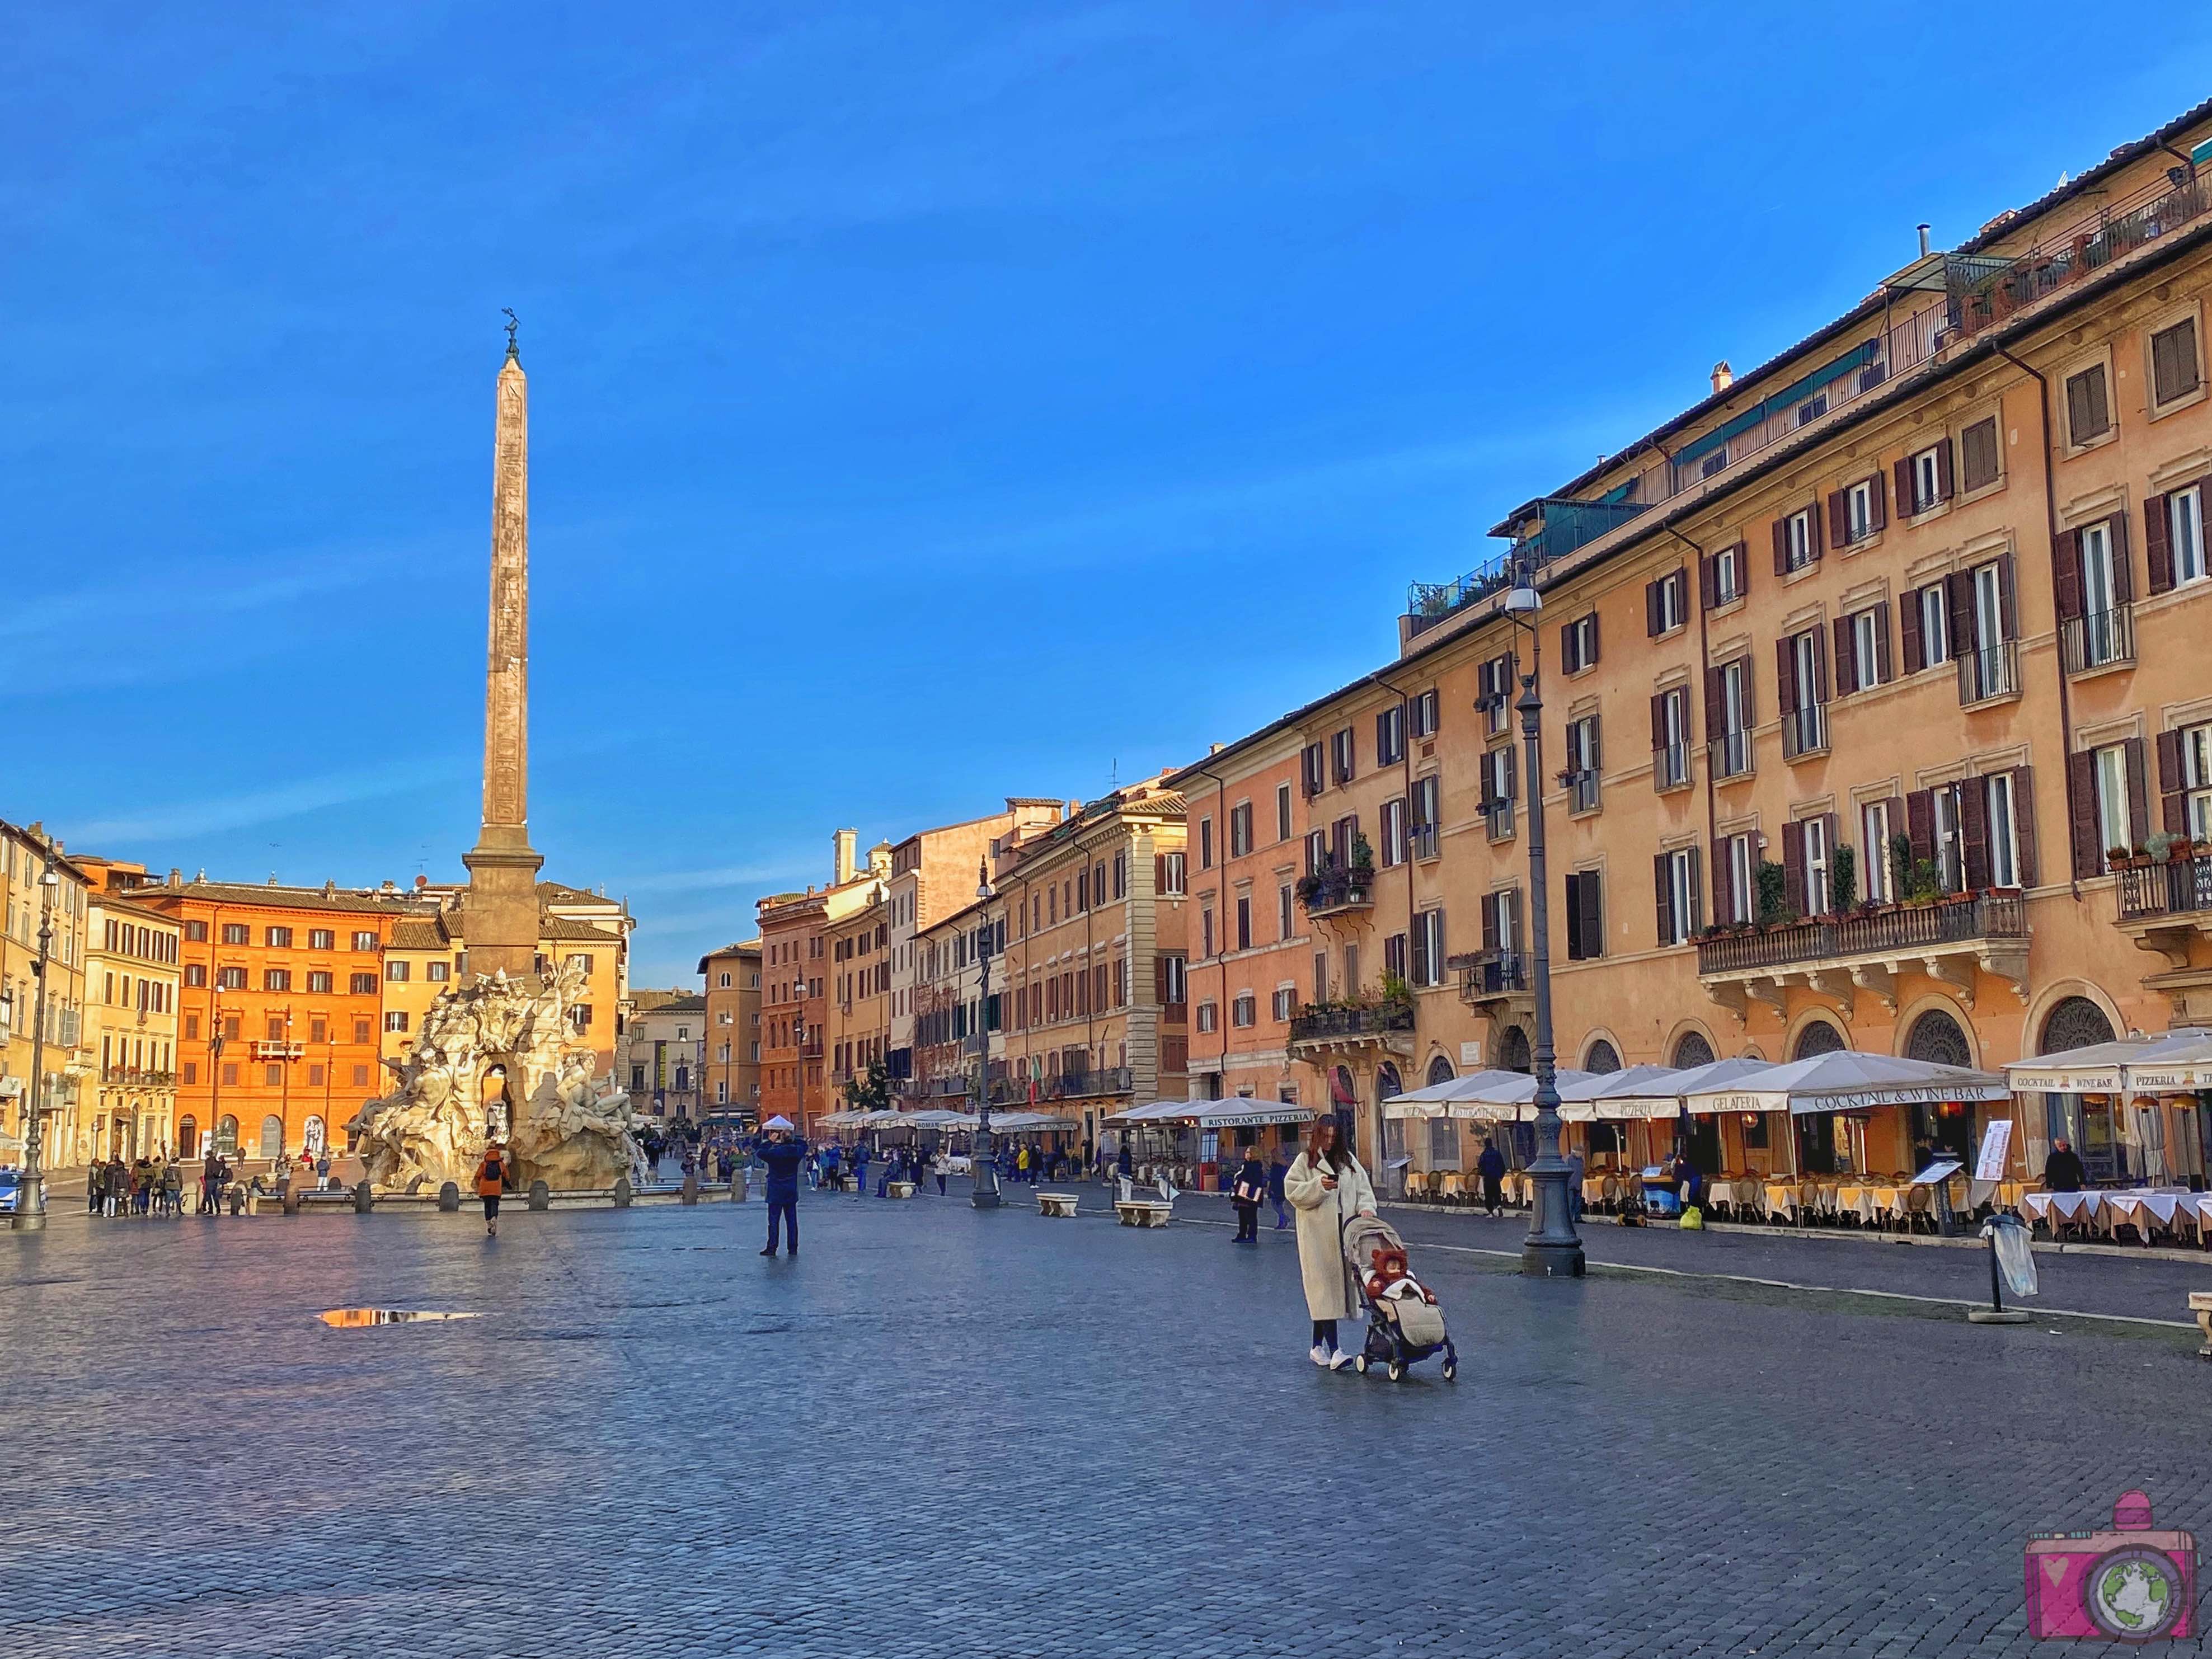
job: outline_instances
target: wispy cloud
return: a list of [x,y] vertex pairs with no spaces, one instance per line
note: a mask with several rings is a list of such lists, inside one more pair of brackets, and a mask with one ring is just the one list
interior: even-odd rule
[[633,895],[683,891],[699,891],[749,886],[768,886],[802,878],[808,866],[796,859],[788,863],[736,866],[691,870],[659,872],[647,874],[609,878],[609,890]]
[[[313,554],[311,562],[301,563],[301,556],[258,562],[234,574],[204,568],[192,581],[134,584],[130,590],[130,605],[148,635],[156,637],[167,624],[185,619],[248,613],[366,585],[408,556],[398,549]],[[49,636],[76,632],[95,620],[113,617],[118,597],[112,585],[46,596],[12,608],[0,621],[0,643],[22,645]]]
[[284,819],[331,807],[401,796],[449,783],[471,769],[458,758],[430,758],[295,781],[270,788],[144,808],[138,811],[76,826],[71,838],[78,842],[118,842],[222,832]]

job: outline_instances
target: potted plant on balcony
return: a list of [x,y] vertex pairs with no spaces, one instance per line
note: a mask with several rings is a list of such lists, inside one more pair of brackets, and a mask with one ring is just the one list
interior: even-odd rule
[[1850,843],[1843,843],[1835,847],[1831,855],[1830,885],[1830,906],[1838,914],[1848,912],[1853,906],[1856,888],[1856,851]]
[[1312,906],[1323,890],[1324,880],[1322,874],[1316,872],[1300,877],[1295,885],[1296,895],[1300,903],[1309,908]]
[[1382,1010],[1388,1012],[1411,1014],[1416,1006],[1413,988],[1404,978],[1394,973],[1386,972],[1382,978],[1381,994],[1376,1005]]
[[2152,863],[2162,865],[2168,863],[2172,859],[2176,843],[2184,839],[2160,830],[2148,836],[2143,848]]
[[2130,850],[2124,845],[2116,845],[2106,848],[2106,856],[2108,870],[2115,872],[2129,866],[2131,857]]

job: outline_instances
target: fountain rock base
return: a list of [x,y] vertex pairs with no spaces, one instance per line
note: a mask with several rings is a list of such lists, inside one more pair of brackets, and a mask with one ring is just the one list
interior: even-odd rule
[[424,1017],[420,1035],[404,1061],[386,1061],[397,1073],[393,1092],[367,1103],[348,1126],[373,1185],[390,1188],[422,1178],[433,1187],[450,1179],[469,1191],[489,1138],[503,1138],[512,1157],[519,1190],[540,1179],[553,1191],[609,1188],[621,1176],[637,1181],[642,1164],[628,1092],[592,1079],[591,1048],[577,1040],[571,1017],[586,982],[580,967],[570,966],[550,976],[484,976],[441,994]]

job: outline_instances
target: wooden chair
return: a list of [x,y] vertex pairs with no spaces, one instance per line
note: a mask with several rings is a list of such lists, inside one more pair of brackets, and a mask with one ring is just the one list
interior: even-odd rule
[[1462,1176],[1455,1172],[1446,1172],[1441,1176],[1439,1198],[1443,1202],[1455,1204],[1465,1202],[1467,1198],[1466,1186]]
[[1425,1201],[1428,1196],[1429,1176],[1427,1172],[1416,1170],[1408,1170],[1404,1177],[1407,1199],[1415,1201]]

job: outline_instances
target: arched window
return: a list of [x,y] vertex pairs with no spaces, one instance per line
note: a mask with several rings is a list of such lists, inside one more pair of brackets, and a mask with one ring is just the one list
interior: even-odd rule
[[1971,1050],[1965,1034],[1954,1017],[1941,1010],[1929,1010],[1916,1018],[1908,1035],[1905,1053],[1909,1058],[1966,1068],[1972,1066]]
[[2052,1008],[2045,1024],[2039,1052],[2047,1055],[2117,1040],[2116,1035],[2107,1017],[2095,1003],[2087,998],[2074,996],[2064,999]]
[[1833,1024],[1825,1021],[1816,1020],[1808,1024],[1798,1035],[1792,1054],[1792,1060],[1800,1060],[1844,1049],[1846,1046],[1842,1032]]
[[1430,1085],[1434,1085],[1452,1080],[1455,1075],[1454,1068],[1449,1060],[1440,1054],[1432,1059],[1427,1072],[1426,1083]]
[[258,1156],[273,1160],[283,1152],[283,1126],[282,1117],[269,1114],[261,1121],[258,1141]]
[[1716,1058],[1711,1045],[1703,1034],[1693,1030],[1684,1035],[1677,1043],[1671,1064],[1676,1067],[1683,1069],[1711,1064]]
[[198,1155],[198,1128],[195,1115],[188,1114],[180,1118],[178,1132],[178,1155],[180,1158],[190,1159]]
[[1376,1097],[1378,1103],[1404,1092],[1401,1075],[1395,1064],[1386,1061],[1378,1066],[1376,1076]]
[[1616,1050],[1610,1042],[1601,1038],[1592,1044],[1585,1058],[1582,1069],[1595,1074],[1606,1074],[1621,1070],[1621,1063]]
[[1508,1027],[1499,1042],[1499,1064],[1501,1068],[1527,1073],[1532,1069],[1532,1061],[1528,1036],[1520,1027]]
[[227,1158],[235,1155],[238,1150],[239,1120],[234,1115],[226,1114],[220,1120],[216,1130],[216,1149],[219,1156]]

